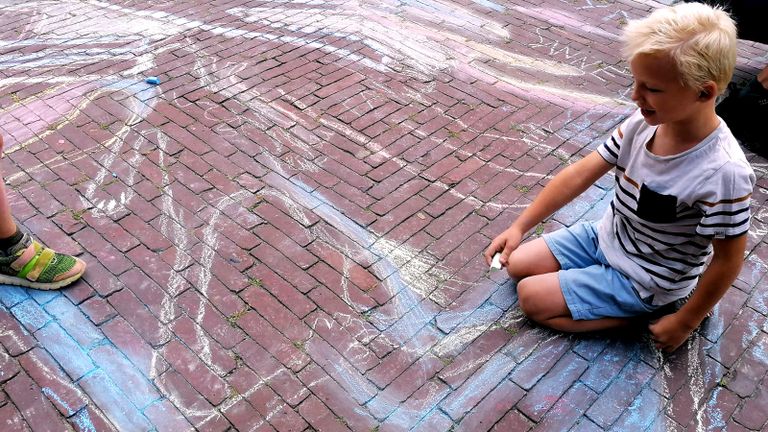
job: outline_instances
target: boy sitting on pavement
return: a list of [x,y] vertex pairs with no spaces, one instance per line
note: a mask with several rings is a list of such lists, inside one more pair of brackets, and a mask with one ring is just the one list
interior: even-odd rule
[[[741,270],[750,222],[749,202],[756,177],[732,133],[715,113],[715,100],[731,80],[736,60],[736,28],[726,12],[695,2],[657,10],[644,19],[630,22],[623,32],[624,52],[635,80],[631,98],[639,107],[597,150],[558,173],[514,223],[491,242],[484,255],[489,265],[497,252],[511,277],[516,280],[520,308],[533,321],[566,332],[594,331],[629,325],[632,317],[648,314],[695,291],[681,309],[648,325],[656,347],[672,352],[688,338],[732,284]],[[616,175],[615,197],[601,221],[594,223],[580,223],[519,245],[525,233],[590,187],[613,167]]]
[[[80,259],[69,255],[58,253],[43,246],[28,234],[21,231],[12,217],[3,179],[0,176],[0,284],[16,285],[45,290],[58,289],[70,284],[80,278],[85,271],[86,263]],[[3,139],[0,134],[0,156],[3,150]]]

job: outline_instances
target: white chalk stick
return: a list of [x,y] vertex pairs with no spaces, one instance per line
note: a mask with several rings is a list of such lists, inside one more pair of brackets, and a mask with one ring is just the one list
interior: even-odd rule
[[501,253],[496,253],[493,258],[490,267],[491,270],[499,270],[503,267],[502,266],[500,261]]

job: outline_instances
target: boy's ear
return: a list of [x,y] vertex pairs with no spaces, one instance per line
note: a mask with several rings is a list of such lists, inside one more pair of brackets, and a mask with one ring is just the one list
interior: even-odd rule
[[699,95],[699,99],[703,101],[709,100],[717,96],[718,92],[717,84],[711,81],[709,81],[702,86]]

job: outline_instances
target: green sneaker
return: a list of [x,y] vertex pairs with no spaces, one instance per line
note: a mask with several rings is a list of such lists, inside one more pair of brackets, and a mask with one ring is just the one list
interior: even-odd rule
[[0,284],[18,285],[35,289],[50,290],[61,288],[70,284],[80,278],[85,271],[86,263],[81,259],[68,255],[56,252],[49,248],[45,247],[25,232],[24,237],[8,256],[0,257]]

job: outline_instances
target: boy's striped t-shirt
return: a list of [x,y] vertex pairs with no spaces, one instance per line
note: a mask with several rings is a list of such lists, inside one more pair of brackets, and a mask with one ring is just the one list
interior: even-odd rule
[[750,198],[755,182],[755,175],[738,144],[724,122],[698,145],[682,153],[670,156],[657,156],[646,148],[658,127],[647,125],[638,109],[597,150],[604,159],[615,166],[616,184],[614,200],[599,224],[598,235],[601,249],[612,266],[632,279],[642,298],[653,296],[653,304],[665,304],[687,295],[695,286],[712,252],[712,239],[736,237],[746,233],[750,225]]

